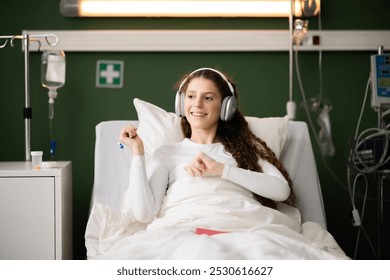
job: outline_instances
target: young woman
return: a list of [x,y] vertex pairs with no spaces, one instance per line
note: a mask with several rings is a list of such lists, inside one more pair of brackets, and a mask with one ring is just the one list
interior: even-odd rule
[[[177,114],[182,116],[181,122],[184,140],[179,143],[160,147],[152,156],[146,169],[144,154],[143,140],[138,136],[136,128],[130,125],[123,128],[118,139],[132,150],[132,160],[130,174],[130,186],[128,190],[126,200],[135,218],[142,223],[149,223],[158,215],[165,204],[169,205],[170,212],[178,203],[188,203],[184,198],[186,189],[179,186],[182,181],[205,179],[201,183],[207,184],[213,178],[222,179],[229,183],[229,188],[212,187],[199,188],[199,192],[206,196],[218,196],[218,192],[229,193],[237,193],[251,200],[255,199],[264,206],[275,208],[278,202],[283,202],[294,207],[295,201],[295,196],[289,176],[279,160],[265,142],[255,136],[251,131],[243,115],[237,108],[238,93],[232,80],[220,71],[210,68],[200,68],[185,76],[179,84],[176,100]],[[174,202],[166,198],[167,194],[171,190],[177,195]],[[226,211],[235,201],[225,203]],[[193,210],[200,209],[201,205],[196,204]]]
[[265,143],[251,132],[245,119],[237,108],[237,93],[234,83],[218,70],[203,67],[187,75],[179,84],[176,101],[177,114],[181,116],[184,139],[178,143],[162,146],[155,151],[146,164],[143,143],[133,126],[124,127],[118,139],[132,150],[129,186],[123,198],[123,207],[118,211],[100,203],[94,203],[86,232],[87,255],[89,259],[172,259],[234,260],[251,259],[343,259],[347,258],[330,234],[324,229],[311,223],[303,227],[298,209],[278,202],[294,206],[295,198],[289,177],[282,165]]

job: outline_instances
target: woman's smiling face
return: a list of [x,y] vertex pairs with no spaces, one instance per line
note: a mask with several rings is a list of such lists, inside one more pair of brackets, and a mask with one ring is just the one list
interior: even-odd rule
[[212,129],[215,133],[220,116],[222,100],[221,94],[219,90],[216,86],[213,81],[200,77],[191,80],[188,85],[185,94],[184,108],[186,117],[191,126],[193,133],[195,129],[207,130]]

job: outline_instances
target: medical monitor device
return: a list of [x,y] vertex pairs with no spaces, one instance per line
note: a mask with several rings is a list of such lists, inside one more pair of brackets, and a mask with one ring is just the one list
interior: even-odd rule
[[390,54],[380,54],[376,55],[371,55],[371,86],[372,94],[371,105],[374,110],[377,111],[381,108],[390,108]]

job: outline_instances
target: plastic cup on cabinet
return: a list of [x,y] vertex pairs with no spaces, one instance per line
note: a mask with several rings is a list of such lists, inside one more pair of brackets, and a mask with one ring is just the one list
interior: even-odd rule
[[41,151],[33,151],[31,152],[32,164],[32,168],[35,169],[41,169],[42,167],[42,160],[43,152]]

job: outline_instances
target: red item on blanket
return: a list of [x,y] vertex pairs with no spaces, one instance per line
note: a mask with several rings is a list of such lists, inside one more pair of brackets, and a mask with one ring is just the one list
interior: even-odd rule
[[212,230],[204,228],[196,228],[195,231],[196,234],[206,234],[210,236],[216,234],[225,233],[227,232],[222,231]]

